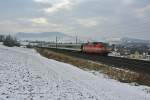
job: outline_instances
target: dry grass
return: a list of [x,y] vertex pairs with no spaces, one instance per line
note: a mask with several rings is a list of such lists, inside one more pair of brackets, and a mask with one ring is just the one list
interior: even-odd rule
[[121,69],[116,68],[102,64],[94,62],[89,61],[82,59],[77,58],[62,54],[63,53],[58,53],[51,51],[47,49],[37,49],[38,52],[42,55],[50,59],[54,59],[61,62],[68,63],[72,65],[76,66],[82,69],[94,70],[97,71],[101,72],[105,74],[110,78],[121,81],[122,82],[132,83],[133,82],[144,85],[146,85],[150,86],[150,75],[141,73],[135,72],[129,70]]

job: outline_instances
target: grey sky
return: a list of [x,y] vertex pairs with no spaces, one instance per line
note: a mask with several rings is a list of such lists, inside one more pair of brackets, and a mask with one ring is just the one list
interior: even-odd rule
[[120,37],[133,37],[137,38],[148,39],[150,40],[150,0],[0,0],[0,32],[2,33],[15,32],[40,32],[57,31],[72,35],[77,35],[91,37],[95,38]]

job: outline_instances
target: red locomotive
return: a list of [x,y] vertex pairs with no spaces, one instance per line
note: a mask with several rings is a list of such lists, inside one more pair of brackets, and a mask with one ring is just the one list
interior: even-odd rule
[[91,43],[86,43],[81,46],[81,51],[84,53],[96,54],[105,55],[105,56],[108,55],[109,51],[106,47],[106,45],[104,43],[100,42],[95,42]]

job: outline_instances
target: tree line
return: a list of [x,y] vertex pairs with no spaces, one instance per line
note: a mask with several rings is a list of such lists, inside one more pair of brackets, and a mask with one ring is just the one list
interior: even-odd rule
[[7,35],[0,35],[0,42],[4,43],[2,44],[9,47],[17,46],[20,46],[20,44],[15,36]]

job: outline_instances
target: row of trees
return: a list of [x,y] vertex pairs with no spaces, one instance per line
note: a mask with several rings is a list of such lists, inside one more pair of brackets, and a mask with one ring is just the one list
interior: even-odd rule
[[20,44],[17,40],[16,37],[10,35],[4,36],[6,35],[0,35],[0,42],[3,42],[3,45],[10,47],[16,46],[20,46]]

